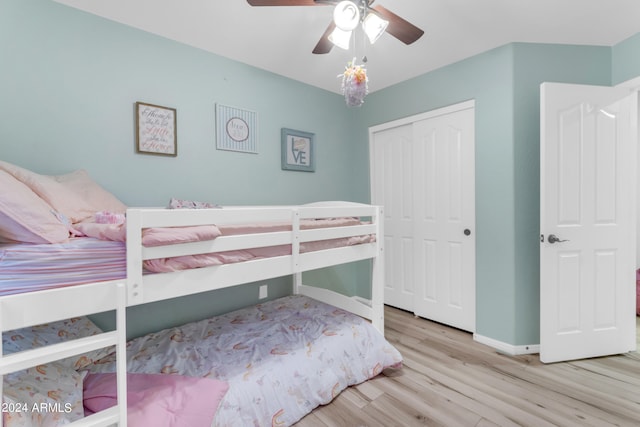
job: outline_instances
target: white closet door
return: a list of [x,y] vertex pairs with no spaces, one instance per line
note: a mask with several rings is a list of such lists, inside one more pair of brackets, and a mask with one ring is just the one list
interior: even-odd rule
[[385,241],[386,257],[385,304],[411,311],[420,316],[470,331],[475,331],[475,202],[474,105],[472,101],[374,127],[370,129],[372,203],[383,205],[385,210]]
[[384,206],[385,264],[385,287],[384,298],[385,304],[411,311],[414,310],[415,281],[414,272],[414,234],[413,175],[412,161],[414,149],[413,128],[411,124],[409,124],[375,132],[371,142],[371,169],[376,171],[372,175],[372,203]]
[[418,260],[415,273],[419,287],[415,309],[417,315],[469,331],[475,332],[475,199],[474,108],[468,108],[414,122],[415,155],[414,162],[415,234],[416,238],[415,255]]

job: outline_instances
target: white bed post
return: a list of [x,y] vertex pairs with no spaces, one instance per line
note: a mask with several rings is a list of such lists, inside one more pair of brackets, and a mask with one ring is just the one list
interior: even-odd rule
[[117,342],[116,347],[116,368],[117,388],[118,418],[120,427],[127,427],[127,372],[126,349],[126,311],[127,291],[125,283],[118,283],[117,288],[117,297],[118,301],[116,313]]
[[385,275],[384,268],[384,259],[385,255],[384,250],[384,216],[383,207],[378,206],[373,220],[376,225],[376,247],[377,255],[372,260],[371,304],[372,310],[372,323],[384,336],[384,279]]
[[293,278],[293,294],[299,294],[300,287],[302,284],[302,274],[300,270],[299,257],[300,259],[300,213],[297,207],[292,211],[292,248]]
[[293,274],[293,290],[296,295],[300,293],[299,291],[300,287],[302,284],[302,273],[298,272]]
[[136,209],[128,209],[126,214],[127,218],[126,233],[126,246],[127,260],[126,264],[127,284],[127,301],[131,304],[138,303],[143,300],[142,289],[142,219],[142,214],[140,210]]

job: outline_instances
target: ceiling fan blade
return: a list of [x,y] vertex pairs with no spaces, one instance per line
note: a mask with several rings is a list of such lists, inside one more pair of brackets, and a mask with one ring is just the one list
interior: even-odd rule
[[247,0],[248,4],[252,6],[316,6],[334,3],[338,1],[328,0],[265,0]]
[[336,26],[334,21],[332,19],[329,25],[323,34],[312,52],[314,54],[325,54],[330,52],[334,44],[327,38],[332,33]]
[[424,31],[412,24],[380,5],[377,5],[372,7],[379,15],[390,22],[385,32],[387,32],[407,45],[412,43],[419,39],[424,33]]

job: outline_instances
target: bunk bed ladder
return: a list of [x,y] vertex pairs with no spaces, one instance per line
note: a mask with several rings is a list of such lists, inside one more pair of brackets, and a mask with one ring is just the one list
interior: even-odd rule
[[[116,286],[115,294],[117,301],[115,305],[116,315],[116,330],[74,340],[42,347],[13,354],[4,355],[2,347],[0,347],[0,395],[4,396],[3,389],[3,381],[4,375],[87,352],[114,345],[116,349],[117,365],[117,381],[118,405],[68,424],[74,427],[94,427],[109,426],[117,424],[122,427],[126,427],[127,423],[126,348],[126,287],[124,283],[116,284],[104,284],[104,286]],[[0,297],[0,332],[5,332],[3,311],[7,302]],[[4,426],[4,416],[0,416],[0,427]],[[74,317],[71,313],[68,317]]]
[[118,302],[116,312],[116,336],[115,340],[116,352],[116,367],[117,389],[118,403],[117,405],[74,422],[69,426],[76,427],[107,427],[117,425],[120,427],[127,427],[127,377],[126,346],[126,306],[127,290],[124,284],[118,283]]

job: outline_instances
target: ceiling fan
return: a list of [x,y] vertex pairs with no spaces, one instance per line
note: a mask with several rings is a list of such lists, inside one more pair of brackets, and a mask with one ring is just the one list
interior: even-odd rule
[[371,6],[375,0],[349,0],[345,1],[335,0],[246,0],[252,6],[318,6],[335,5],[334,18],[331,22],[313,50],[313,54],[324,54],[329,53],[334,45],[347,49],[352,31],[360,22],[371,43],[375,42],[385,31],[402,42],[408,45],[416,41],[423,35],[424,31],[380,5]]

